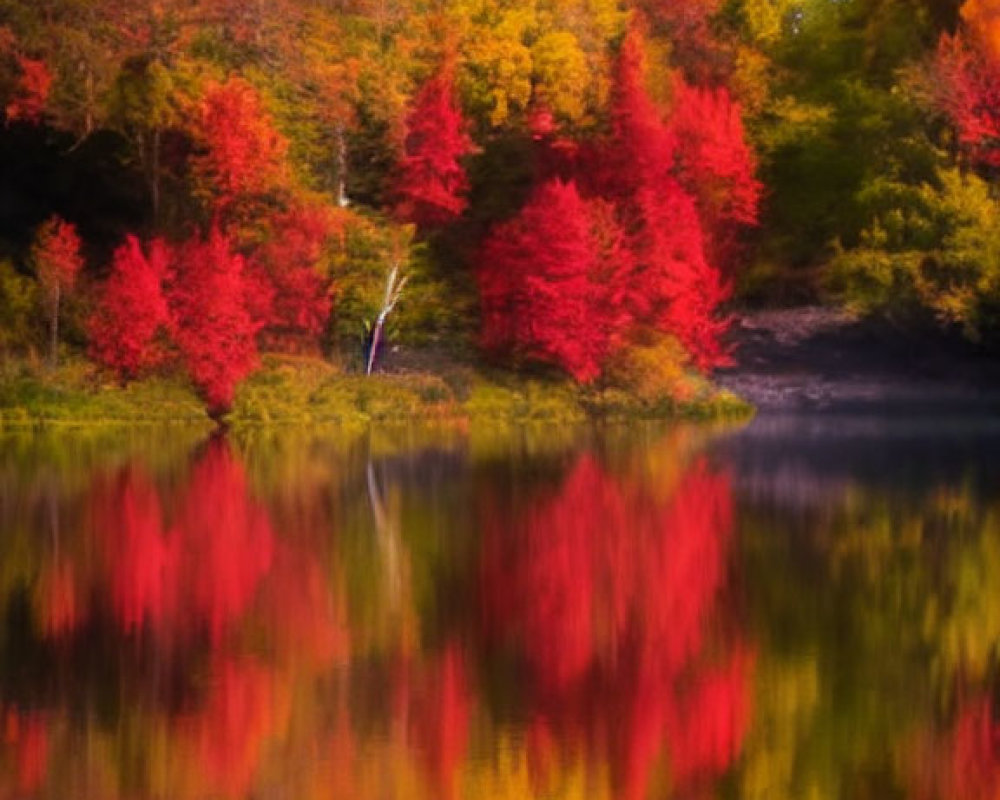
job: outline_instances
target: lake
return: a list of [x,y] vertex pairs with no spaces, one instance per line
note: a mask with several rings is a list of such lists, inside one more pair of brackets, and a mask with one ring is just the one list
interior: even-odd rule
[[994,798],[1000,790],[1000,671],[1000,418],[762,414],[746,425],[615,425],[601,428],[406,429],[322,436],[256,431],[207,438],[193,431],[6,435],[0,441],[0,798],[438,798],[915,798]]

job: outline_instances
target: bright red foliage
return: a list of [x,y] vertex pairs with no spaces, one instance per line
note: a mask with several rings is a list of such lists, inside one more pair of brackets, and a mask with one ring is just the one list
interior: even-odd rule
[[[693,197],[675,178],[675,165],[691,162],[694,154],[703,159],[724,148],[715,137],[699,133],[701,143],[687,140],[689,124],[667,125],[645,89],[641,36],[633,29],[623,43],[617,67],[612,138],[596,156],[593,189],[616,203],[622,227],[630,232],[631,272],[625,282],[629,309],[635,323],[650,326],[677,337],[685,345],[696,365],[705,370],[727,361],[719,340],[726,324],[717,319],[716,308],[728,295],[717,270],[708,260],[702,216]],[[691,172],[700,185],[710,186],[705,176],[724,171],[721,165],[706,165],[701,172]],[[736,206],[745,212],[745,200]]]
[[641,186],[656,188],[670,177],[676,144],[673,130],[663,122],[662,114],[650,98],[645,86],[645,61],[642,36],[633,28],[624,39],[616,64],[612,110],[612,137],[594,158],[595,163],[585,166],[592,176],[588,186],[598,193],[615,201],[627,203]]
[[159,332],[168,330],[170,321],[167,305],[161,286],[170,266],[170,253],[163,240],[153,240],[147,258],[137,237],[128,236],[124,244],[117,249],[113,257],[110,277],[105,285],[96,311],[90,322],[91,352],[96,360],[114,370],[121,378],[131,378],[162,361],[164,353],[156,340]]
[[698,367],[705,370],[727,363],[727,356],[719,340],[728,323],[717,318],[716,307],[728,297],[728,288],[721,280],[719,273],[708,263],[705,253],[705,238],[694,200],[672,179],[667,179],[657,190],[643,187],[637,193],[633,211],[635,218],[631,245],[635,260],[635,269],[628,283],[630,305],[636,319],[677,337],[685,347]]
[[484,245],[481,268],[478,275],[481,296],[484,346],[492,350],[511,349],[528,357],[561,365],[579,381],[590,381],[598,375],[622,321],[615,294],[620,291],[620,270],[626,259],[620,258],[620,237],[606,208],[597,203],[589,203],[580,197],[575,184],[555,179],[541,185],[515,219],[497,226]]
[[167,299],[173,320],[174,336],[189,374],[204,396],[213,411],[222,411],[230,406],[236,384],[254,368],[257,357],[255,336],[260,324],[253,320],[248,309],[251,287],[246,279],[243,258],[231,251],[230,240],[214,226],[207,239],[194,238],[178,249]]
[[206,151],[193,161],[194,171],[207,183],[215,213],[224,218],[231,218],[243,207],[285,183],[287,142],[276,130],[262,106],[258,93],[252,86],[239,78],[232,77],[223,84],[213,84],[206,91],[200,107],[200,134]]
[[32,251],[32,259],[36,269],[39,281],[48,295],[68,291],[74,284],[77,276],[84,263],[80,252],[81,242],[75,226],[54,215],[39,228]]
[[738,227],[756,224],[762,186],[755,178],[755,159],[747,143],[739,104],[733,101],[724,86],[716,89],[695,88],[679,80],[675,85],[673,109],[669,121],[676,143],[676,164],[678,181],[697,199],[701,220],[707,234],[715,264],[728,264],[734,254]]
[[261,293],[267,297],[266,306],[254,313],[271,339],[285,340],[300,335],[315,338],[324,331],[331,309],[330,282],[318,272],[326,243],[340,226],[329,207],[318,205],[300,205],[274,218],[270,224],[270,237],[256,252],[252,262],[259,280],[265,285]]
[[930,84],[934,91],[934,99],[939,108],[948,115],[956,129],[959,143],[973,161],[988,167],[1000,167],[1000,62],[994,59],[974,40],[967,40],[958,34],[952,36],[945,35],[941,38],[934,63]]
[[7,122],[20,121],[31,123],[39,123],[47,103],[53,81],[53,77],[44,61],[17,56],[16,59],[21,72],[16,93],[6,106],[5,113]]
[[406,122],[405,152],[399,165],[395,193],[398,199],[397,212],[402,219],[427,227],[446,225],[460,215],[467,205],[464,195],[469,184],[460,160],[474,149],[466,130],[466,125],[455,96],[453,68],[446,64],[437,74],[427,81],[416,96]]

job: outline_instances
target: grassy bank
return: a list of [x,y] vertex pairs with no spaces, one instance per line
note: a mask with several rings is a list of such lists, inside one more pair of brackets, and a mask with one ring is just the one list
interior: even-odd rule
[[[510,372],[486,371],[462,364],[447,364],[434,371],[409,371],[368,377],[346,373],[323,360],[268,355],[259,370],[241,385],[225,422],[233,427],[281,425],[321,425],[364,426],[372,423],[455,422],[466,424],[574,423],[594,419],[663,418],[726,418],[747,415],[751,409],[735,396],[693,377],[683,400],[670,396],[642,396],[617,388],[580,387],[570,381],[544,376],[527,377]],[[0,426],[5,428],[176,423],[211,424],[203,404],[190,386],[178,379],[157,377],[119,386],[81,360],[52,371],[20,365],[0,372]]]
[[200,399],[186,382],[175,378],[155,377],[122,386],[100,373],[88,362],[76,359],[55,369],[25,363],[7,364],[0,371],[0,428],[9,429],[43,426],[91,427],[96,426],[178,424],[211,427],[213,423]]

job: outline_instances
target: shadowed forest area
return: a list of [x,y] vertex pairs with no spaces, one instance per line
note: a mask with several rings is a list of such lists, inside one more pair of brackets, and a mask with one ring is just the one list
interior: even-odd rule
[[[1000,323],[1000,222],[996,186],[1000,155],[1000,4],[990,0],[872,0],[257,0],[159,0],[124,4],[95,0],[0,0],[0,310],[1,406],[30,409],[50,384],[95,388],[180,380],[217,416],[233,408],[243,381],[277,353],[286,373],[325,358],[337,373],[428,370],[442,363],[673,401],[699,396],[713,371],[734,361],[732,309],[817,304],[912,334],[914,343],[966,339],[978,359],[995,351]],[[461,400],[469,388],[448,379]]]

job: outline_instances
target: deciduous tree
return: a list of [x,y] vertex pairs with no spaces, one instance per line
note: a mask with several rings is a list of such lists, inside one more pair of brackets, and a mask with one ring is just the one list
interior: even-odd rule
[[35,124],[40,121],[47,103],[53,80],[52,74],[43,60],[17,56],[16,60],[20,71],[14,96],[7,103],[5,113],[7,122],[22,121]]
[[432,227],[447,224],[460,215],[466,206],[467,176],[460,160],[473,150],[472,142],[465,130],[466,124],[455,96],[453,67],[446,63],[421,89],[414,100],[406,122],[406,134],[403,158],[397,167],[398,175],[395,187],[398,216],[422,227]]
[[170,266],[170,252],[163,240],[153,240],[146,255],[137,237],[130,235],[114,253],[110,276],[102,291],[98,306],[90,324],[91,352],[96,360],[112,369],[123,379],[133,378],[146,369],[159,363],[165,353],[156,338],[160,332],[166,333],[170,320],[162,285]]
[[258,204],[269,194],[287,185],[287,140],[276,131],[255,89],[241,78],[231,77],[226,82],[208,85],[200,104],[199,137],[204,151],[193,159],[194,172],[201,185],[200,190],[208,197],[213,213],[226,224],[254,213]]
[[31,259],[48,305],[50,325],[50,359],[53,366],[57,363],[59,328],[59,315],[62,296],[73,288],[78,273],[83,265],[83,259],[80,252],[81,242],[74,225],[54,215],[38,229],[31,253]]
[[214,226],[207,238],[194,237],[178,249],[167,295],[168,306],[173,320],[174,337],[188,372],[214,412],[224,411],[231,403],[236,384],[252,370],[257,358],[255,336],[260,324],[252,319],[248,306],[250,286],[246,278],[243,257],[232,252],[230,239]]
[[732,259],[737,252],[738,234],[742,227],[757,224],[761,185],[755,177],[755,161],[744,130],[740,105],[733,101],[725,87],[714,88],[693,87],[679,79],[674,86],[673,106],[669,120],[676,144],[676,170],[679,181],[697,200],[700,219],[707,234],[713,263],[717,266],[733,268]]
[[493,351],[510,351],[559,365],[580,381],[591,381],[598,375],[621,321],[614,301],[621,285],[614,259],[618,244],[608,211],[582,199],[575,184],[554,179],[540,186],[516,218],[494,228],[484,246],[479,274],[484,346]]

